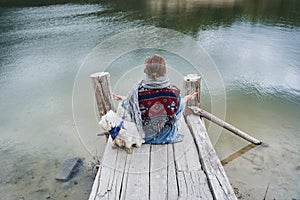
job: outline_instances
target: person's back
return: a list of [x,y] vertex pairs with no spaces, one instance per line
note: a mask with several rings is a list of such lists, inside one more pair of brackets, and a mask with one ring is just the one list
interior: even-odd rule
[[[180,90],[175,85],[171,85],[166,75],[167,70],[165,61],[160,55],[154,55],[146,59],[144,71],[146,75],[143,80],[136,85],[130,92],[127,97],[123,102],[123,105],[130,115],[132,120],[136,123],[139,131],[144,138],[145,143],[157,144],[161,144],[179,142],[183,140],[183,135],[178,134],[178,121],[180,118],[186,102],[187,100],[195,97],[195,94],[189,95],[182,100],[180,94]],[[120,99],[121,96],[115,95],[115,99]]]
[[146,143],[156,143],[158,144],[167,143],[177,142],[183,139],[181,137],[176,139],[177,127],[176,125],[178,116],[177,115],[181,113],[179,109],[181,99],[180,96],[180,91],[177,87],[173,85],[163,88],[150,89],[145,86],[141,85],[138,90],[138,97],[143,129],[145,133],[145,139]]
[[158,89],[150,89],[141,85],[138,90],[138,95],[139,105],[141,113],[141,117],[143,121],[143,128],[145,132],[159,132],[164,130],[171,126],[175,123],[176,119],[176,115],[178,107],[180,100],[180,90],[174,85],[167,86],[169,87]]

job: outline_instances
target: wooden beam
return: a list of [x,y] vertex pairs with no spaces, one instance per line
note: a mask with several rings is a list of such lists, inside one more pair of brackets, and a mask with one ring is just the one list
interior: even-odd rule
[[254,144],[259,145],[263,143],[259,140],[249,135],[242,131],[230,124],[222,120],[210,113],[204,110],[194,106],[189,107],[191,108],[194,113],[195,114],[200,115],[200,116],[205,118],[228,130],[235,134],[236,135]]

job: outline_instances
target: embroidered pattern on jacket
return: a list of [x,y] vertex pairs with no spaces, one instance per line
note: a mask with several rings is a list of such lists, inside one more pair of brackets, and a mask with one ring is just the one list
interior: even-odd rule
[[172,85],[168,87],[160,89],[148,89],[141,86],[139,89],[139,105],[143,122],[143,129],[147,132],[155,132],[157,133],[166,129],[174,124],[176,120],[176,113],[178,109],[179,99],[180,90],[176,86]]

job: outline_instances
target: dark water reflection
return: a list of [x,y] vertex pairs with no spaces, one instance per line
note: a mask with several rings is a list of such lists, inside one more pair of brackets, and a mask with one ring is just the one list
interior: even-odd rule
[[162,27],[175,29],[184,33],[197,34],[199,30],[201,30],[221,26],[229,26],[238,21],[248,21],[252,23],[259,23],[287,27],[298,27],[300,24],[300,1],[270,0],[262,0],[252,1],[234,0],[224,1],[220,0],[212,1],[187,1],[158,1],[154,0],[146,1],[131,0],[127,1],[118,0],[116,1],[104,1],[107,5],[111,5],[113,10],[115,10],[128,13],[127,14],[126,18],[132,20],[143,19],[148,23]]
[[[60,184],[53,179],[64,159],[73,156],[86,157],[86,164],[92,158],[82,146],[77,135],[72,113],[72,89],[77,70],[90,51],[98,44],[112,35],[137,27],[149,27],[154,26],[172,29],[189,35],[205,48],[217,65],[224,81],[227,94],[227,120],[269,144],[269,148],[255,148],[224,166],[234,187],[239,187],[244,199],[262,199],[267,185],[270,184],[268,199],[299,199],[299,163],[300,129],[299,125],[300,83],[300,1],[296,0],[201,0],[172,1],[168,0],[103,0],[99,1],[41,0],[0,0],[0,159],[0,199],[44,199],[49,197],[57,199],[86,199],[91,186],[91,178],[87,165],[75,179],[79,184]],[[231,137],[227,132],[223,132],[215,146],[222,160],[247,145],[238,138]],[[203,93],[203,106],[210,110],[209,95]],[[103,140],[93,138],[91,149],[103,145]],[[85,134],[93,135],[97,130],[88,129]],[[96,123],[94,119],[87,118],[88,123]],[[82,106],[83,115],[87,112]]]
[[[62,0],[64,1],[50,0],[46,1],[34,0],[27,1],[21,0],[16,0],[12,1],[8,0],[0,0],[0,6],[39,6],[63,4],[67,3],[84,4],[96,4],[108,6],[109,13],[125,12],[124,18],[130,20],[144,20],[152,25],[175,29],[187,33],[192,33],[196,34],[199,30],[213,27],[224,26],[229,26],[238,21],[248,21],[252,23],[261,23],[282,26],[291,28],[294,26],[298,27],[300,24],[300,2],[296,0],[255,0],[251,1],[243,0],[229,0],[225,1],[221,0],[215,0],[211,1],[207,0],[186,0],[182,1],[170,0],[111,0],[92,0],[88,1],[72,0]],[[102,13],[92,13],[94,14],[102,16]]]

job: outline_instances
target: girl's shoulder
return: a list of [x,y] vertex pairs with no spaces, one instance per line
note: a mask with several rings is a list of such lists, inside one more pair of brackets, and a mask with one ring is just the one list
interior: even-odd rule
[[180,90],[176,85],[172,84],[168,87],[175,93],[178,94],[180,93]]

